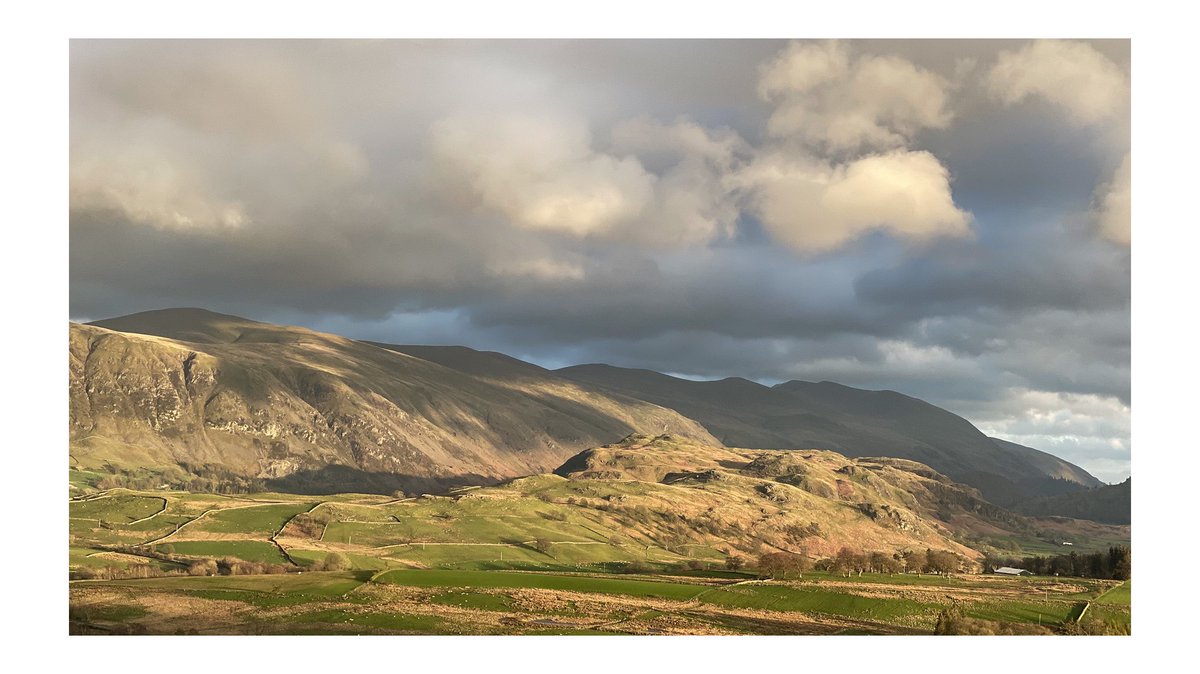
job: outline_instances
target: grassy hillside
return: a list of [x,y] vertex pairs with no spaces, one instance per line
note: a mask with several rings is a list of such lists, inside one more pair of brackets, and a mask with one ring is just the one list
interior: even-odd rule
[[168,551],[184,564],[198,557],[231,557],[258,563],[320,564],[332,553],[347,554],[355,568],[560,569],[610,569],[634,562],[655,565],[681,564],[690,560],[722,566],[729,557],[751,558],[784,550],[816,561],[834,557],[841,549],[892,556],[908,551],[941,550],[957,554],[965,568],[973,567],[990,545],[1031,552],[1070,538],[1081,549],[1128,538],[1128,529],[1021,518],[981,500],[973,489],[956,484],[927,466],[900,459],[850,459],[829,451],[792,452],[711,447],[669,436],[631,436],[619,443],[580,452],[552,474],[524,477],[490,487],[457,489],[449,493],[400,499],[360,494],[309,497],[276,493],[233,497],[175,492],[140,492],[116,489],[77,498],[71,501],[71,546],[80,550],[164,554]]

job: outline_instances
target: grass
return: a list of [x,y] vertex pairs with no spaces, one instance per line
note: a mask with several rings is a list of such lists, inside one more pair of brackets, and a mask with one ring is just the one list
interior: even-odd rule
[[[337,609],[329,609],[300,614],[290,619],[298,623],[318,623],[348,628],[352,632],[365,632],[370,633],[380,629],[392,632],[427,634],[436,633],[445,621],[438,616],[383,613],[360,613]],[[346,629],[339,629],[332,633],[346,633]]]
[[[352,569],[377,571],[388,568],[389,564],[387,560],[367,555],[350,553],[346,555],[351,561]],[[330,553],[322,550],[309,550],[293,549],[289,551],[289,555],[300,564],[311,567],[323,562]]]
[[1106,633],[1117,634],[1131,634],[1131,614],[1128,607],[1122,607],[1110,604],[1093,604],[1086,615],[1084,621],[1089,622],[1094,621],[1106,626]]
[[1095,603],[1100,604],[1107,604],[1123,606],[1127,607],[1131,605],[1131,581],[1127,581],[1103,594],[1095,599]]
[[729,607],[826,614],[854,618],[889,622],[935,612],[935,606],[906,599],[866,597],[841,591],[830,591],[812,588],[768,585],[749,585],[736,587],[715,589],[701,596],[700,600],[705,603]]
[[1061,625],[1069,619],[1078,604],[1070,601],[1031,601],[1012,601],[984,602],[971,605],[964,610],[965,614],[971,617],[995,621],[1047,625]]
[[479,610],[494,611],[511,611],[513,607],[512,599],[502,594],[496,594],[467,590],[465,591],[450,591],[428,598],[429,603]]
[[208,515],[195,524],[198,530],[215,533],[264,534],[268,536],[280,530],[288,519],[311,508],[315,503],[292,503],[251,507],[233,508],[217,511]]
[[124,622],[137,619],[146,615],[146,610],[139,606],[118,604],[112,604],[103,606],[91,606],[84,608],[71,610],[71,618],[90,622]]
[[117,494],[85,501],[71,501],[69,508],[72,521],[94,520],[93,525],[101,522],[108,524],[125,524],[148,517],[163,509],[165,498],[156,496],[144,496],[133,494],[118,493]]
[[708,586],[666,582],[597,577],[497,571],[416,570],[401,569],[387,572],[376,578],[376,582],[417,587],[500,588],[532,588],[576,592],[614,594],[677,600],[687,600],[708,589]]
[[186,595],[206,599],[243,602],[261,608],[303,605],[336,599],[340,601],[345,600],[345,595],[360,586],[365,581],[364,577],[344,572],[309,572],[300,574],[289,574],[246,576],[215,576],[179,577],[118,581],[112,581],[113,585],[131,588],[180,592]]
[[265,541],[243,540],[215,540],[211,541],[170,541],[177,554],[217,558],[226,557],[233,557],[246,561],[252,562],[275,563],[286,564],[287,561],[273,544]]

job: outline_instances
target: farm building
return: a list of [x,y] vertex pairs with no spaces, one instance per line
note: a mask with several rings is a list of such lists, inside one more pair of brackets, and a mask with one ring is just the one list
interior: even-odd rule
[[1022,575],[1031,575],[1031,572],[1024,569],[1009,567],[997,567],[992,572],[996,574],[1021,576]]

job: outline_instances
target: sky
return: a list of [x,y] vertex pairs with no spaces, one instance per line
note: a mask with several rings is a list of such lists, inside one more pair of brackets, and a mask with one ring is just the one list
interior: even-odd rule
[[550,367],[601,362],[705,379],[739,375],[769,384],[796,379],[902,391],[961,414],[987,433],[1054,453],[1113,483],[1130,475],[1130,61],[1128,41],[911,40],[907,41],[447,41],[72,41],[70,49],[70,317],[82,321],[165,307],[191,306],[391,343],[458,344],[506,353]]

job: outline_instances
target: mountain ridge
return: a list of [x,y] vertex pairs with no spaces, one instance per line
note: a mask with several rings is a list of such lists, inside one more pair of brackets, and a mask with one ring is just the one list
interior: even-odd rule
[[[358,470],[364,475],[404,474],[414,478],[489,480],[551,470],[575,452],[614,441],[630,432],[675,433],[705,444],[765,449],[828,449],[852,456],[888,456],[919,461],[981,490],[988,499],[1005,506],[1019,499],[1057,494],[1064,484],[1088,488],[1102,484],[1083,469],[1038,450],[987,437],[965,419],[922,400],[894,391],[867,391],[832,382],[788,381],[771,387],[736,376],[713,381],[686,380],[649,370],[590,364],[552,370],[499,353],[454,346],[398,345],[365,341],[192,308],[156,310],[72,326],[72,444],[74,460],[130,451],[140,461],[180,462],[183,455],[273,479],[318,474],[338,465],[343,483]],[[118,375],[147,367],[158,369],[138,387],[117,387]],[[134,432],[113,432],[112,414],[141,418]],[[90,387],[119,411],[97,410]],[[150,420],[156,410],[182,417]],[[89,426],[98,415],[102,433]],[[280,409],[284,418],[264,421]],[[490,428],[499,414],[501,431]]]
[[[71,417],[71,456],[77,467],[164,468],[186,464],[219,466],[245,476],[268,480],[306,474],[318,479],[330,465],[377,475],[397,475],[394,488],[421,488],[427,481],[472,476],[474,481],[491,481],[551,470],[569,453],[614,440],[636,429],[661,429],[707,442],[717,442],[701,426],[671,410],[595,391],[586,385],[551,378],[508,387],[402,353],[341,337],[307,330],[186,312],[181,326],[169,325],[170,313],[154,312],[144,324],[135,315],[70,327]],[[198,341],[185,341],[134,330],[165,332]]]

